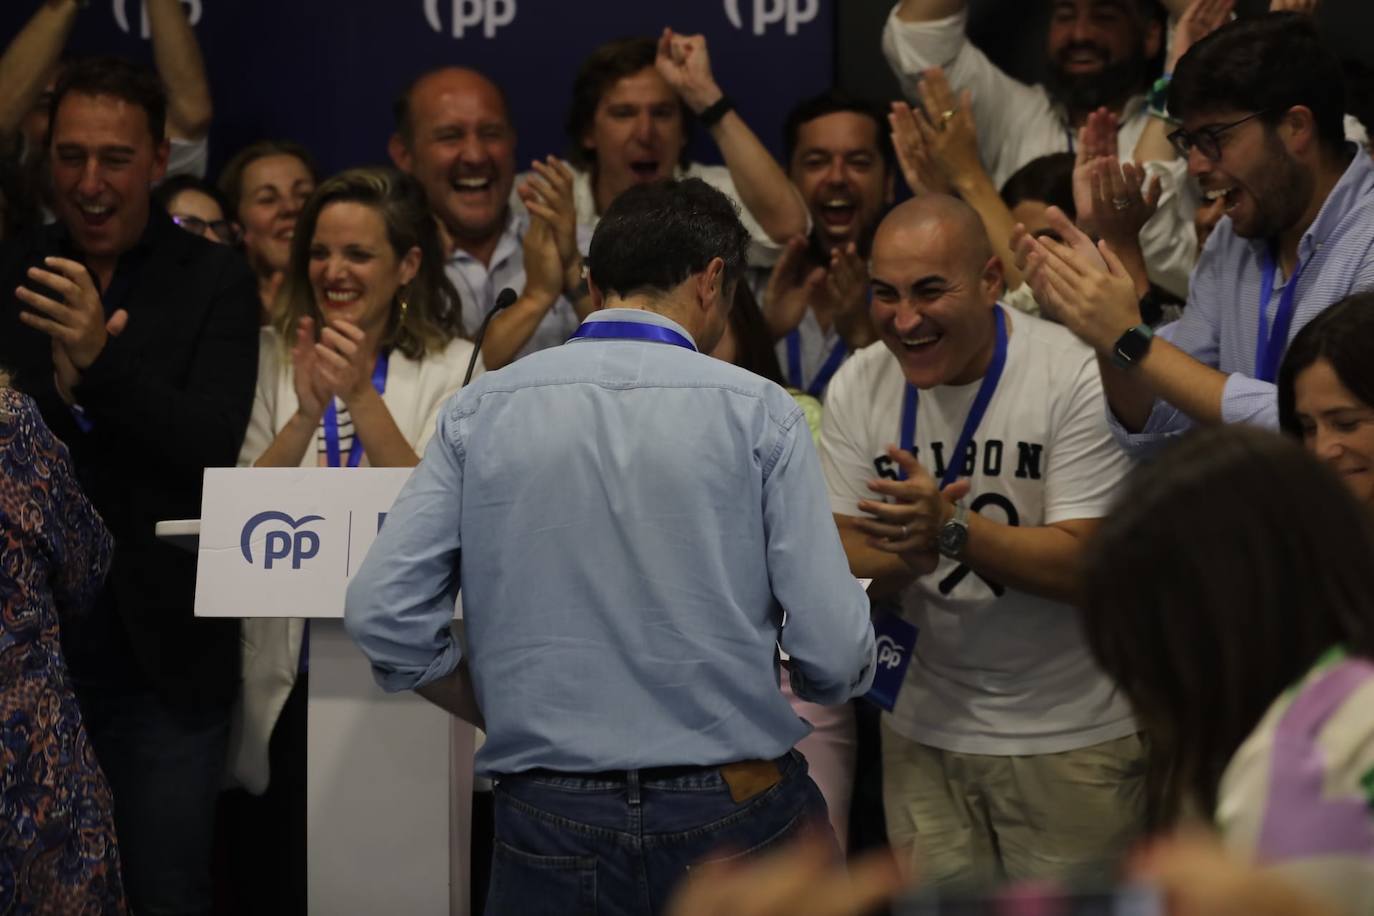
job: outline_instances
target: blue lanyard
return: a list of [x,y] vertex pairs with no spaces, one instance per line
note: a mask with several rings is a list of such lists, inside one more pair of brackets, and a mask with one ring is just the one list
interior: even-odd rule
[[[341,467],[340,440],[337,413],[334,400],[332,396],[323,416],[323,429],[328,467]],[[389,352],[383,349],[377,356],[372,378],[373,386],[379,394],[384,394],[388,372]],[[362,441],[355,428],[355,432],[349,453],[347,467],[352,468],[359,467],[363,452]]]
[[804,390],[809,395],[819,398],[830,380],[848,355],[848,351],[843,339],[838,340],[810,385],[804,385],[801,361],[801,339],[799,330],[795,329],[788,334],[786,339],[788,358],[788,378],[793,387]]
[[671,344],[696,352],[696,348],[690,339],[673,330],[659,325],[627,321],[605,320],[584,322],[569,339],[632,339]]
[[1295,309],[1296,290],[1305,266],[1305,262],[1299,261],[1280,297],[1271,330],[1266,314],[1267,307],[1272,296],[1277,272],[1277,263],[1272,250],[1266,254],[1264,261],[1259,308],[1259,324],[1255,362],[1256,378],[1270,383],[1275,380],[1286,345]]
[[[1005,315],[1000,306],[994,306],[996,329],[996,341],[993,357],[973,402],[961,433],[940,482],[942,490],[957,479],[970,442],[984,416],[1005,367],[1008,345],[1008,337]],[[919,395],[919,390],[908,382],[906,387],[901,428],[901,449],[914,454],[914,445]],[[899,473],[905,480],[905,474]]]

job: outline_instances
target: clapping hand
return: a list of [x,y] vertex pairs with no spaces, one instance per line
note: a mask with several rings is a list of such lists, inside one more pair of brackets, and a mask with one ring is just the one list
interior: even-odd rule
[[785,336],[797,327],[805,316],[807,308],[827,281],[827,270],[823,267],[808,268],[806,253],[808,244],[805,238],[797,236],[789,240],[771,273],[764,295],[763,312],[770,332],[775,339]]
[[869,537],[869,546],[881,551],[898,555],[914,574],[923,575],[932,571],[938,563],[936,544],[940,530],[954,515],[954,503],[968,494],[970,485],[967,480],[957,480],[942,489],[934,478],[911,453],[890,444],[886,453],[906,475],[906,480],[896,481],[881,478],[868,481],[869,489],[888,500],[874,499],[860,500],[858,508],[873,518],[857,518],[855,525]]
[[65,258],[49,257],[43,260],[48,269],[34,267],[29,269],[27,277],[52,291],[58,298],[53,298],[25,287],[16,288],[16,296],[33,309],[20,311],[20,320],[27,325],[48,334],[63,351],[71,366],[78,372],[88,369],[103,350],[110,336],[118,334],[127,325],[128,315],[122,308],[107,320],[99,292],[85,265]]
[[297,396],[299,414],[313,426],[318,423],[328,405],[335,396],[336,390],[329,385],[319,370],[320,361],[316,351],[316,325],[313,318],[302,317],[296,329],[296,339],[291,350],[294,389]]
[[577,245],[577,216],[574,192],[574,176],[570,166],[556,157],[550,156],[544,161],[534,160],[531,165],[536,174],[530,177],[517,188],[517,192],[532,217],[542,219],[551,230],[562,269],[564,290],[574,289],[580,284],[582,260]]
[[1065,241],[1031,237],[1020,226],[1012,240],[1037,302],[1078,337],[1101,355],[1109,354],[1122,334],[1142,321],[1134,281],[1119,257],[1105,242],[1096,245],[1056,207],[1049,210],[1051,226]]

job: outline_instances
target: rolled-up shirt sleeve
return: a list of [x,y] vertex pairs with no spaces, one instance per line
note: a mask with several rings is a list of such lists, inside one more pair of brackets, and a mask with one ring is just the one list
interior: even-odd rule
[[[1205,252],[1191,278],[1188,302],[1182,318],[1157,330],[1156,336],[1168,341],[1202,364],[1217,368],[1220,360],[1220,340],[1219,273],[1215,256]],[[1108,423],[1117,442],[1132,458],[1145,459],[1168,441],[1181,435],[1194,427],[1191,418],[1171,404],[1158,398],[1141,431],[1130,433],[1108,407]],[[1226,414],[1231,385],[1229,380],[1223,397],[1222,414]]]
[[786,615],[779,642],[790,657],[791,687],[800,698],[831,706],[867,692],[873,679],[875,645],[866,592],[851,574],[826,497],[826,490],[815,448],[800,409],[796,411],[778,444],[778,456],[764,483],[764,513],[769,573],[774,593]]
[[348,632],[371,663],[376,681],[385,691],[394,692],[421,687],[454,671],[462,653],[450,630],[460,580],[462,457],[457,431],[459,422],[450,406],[441,413],[438,425],[421,461],[401,491],[377,537],[347,591],[344,622]]

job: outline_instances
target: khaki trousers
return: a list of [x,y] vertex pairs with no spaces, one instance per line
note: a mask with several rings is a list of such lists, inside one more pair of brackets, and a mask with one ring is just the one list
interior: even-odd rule
[[1146,748],[1139,734],[1068,752],[1029,756],[970,755],[940,750],[911,741],[890,729],[885,716],[882,725],[883,796],[889,839],[897,854],[907,856],[926,887],[987,887],[1007,881],[1048,880],[1062,884],[1106,886],[1113,881],[1121,861],[1144,827]]

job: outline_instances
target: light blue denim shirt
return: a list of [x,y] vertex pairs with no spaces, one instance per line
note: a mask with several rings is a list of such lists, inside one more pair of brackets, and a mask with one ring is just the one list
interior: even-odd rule
[[[1157,332],[1199,361],[1229,375],[1222,395],[1222,421],[1278,428],[1277,385],[1253,377],[1261,306],[1271,326],[1287,280],[1276,280],[1269,302],[1261,303],[1263,265],[1269,241],[1237,237],[1227,216],[1216,226],[1193,273],[1184,317]],[[1289,341],[1313,318],[1350,293],[1374,288],[1374,164],[1367,153],[1351,146],[1354,158],[1299,243],[1298,256],[1304,267],[1296,294]],[[1187,431],[1193,423],[1185,414],[1163,400],[1157,402],[1141,433],[1128,433],[1108,408],[1109,425],[1121,446],[1135,457],[1145,457],[1166,440]]]
[[[444,406],[438,429],[348,591],[345,623],[387,691],[413,689],[450,673],[461,655],[448,627],[456,592],[462,584],[469,662],[489,738],[476,759],[479,774],[508,774],[537,767],[576,772],[672,765],[707,765],[782,755],[810,731],[778,690],[777,646],[789,653],[793,688],[803,697],[832,705],[866,692],[873,677],[874,643],[867,596],[851,575],[831,515],[815,449],[801,409],[783,389],[743,370],[677,345],[637,340],[578,339],[483,376]],[[651,312],[615,309],[588,318],[654,324],[686,334],[679,325]]]

